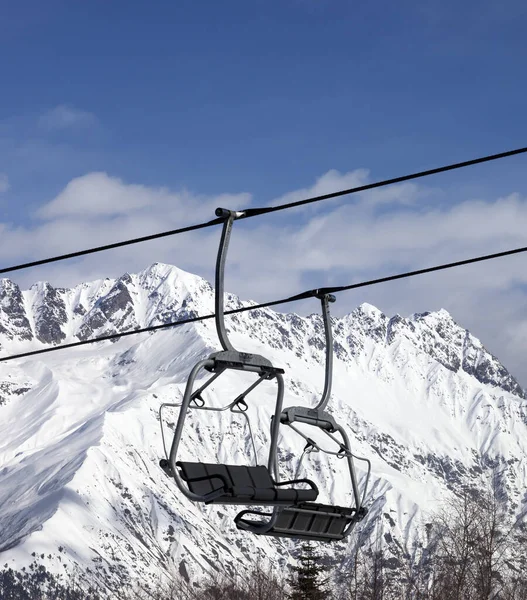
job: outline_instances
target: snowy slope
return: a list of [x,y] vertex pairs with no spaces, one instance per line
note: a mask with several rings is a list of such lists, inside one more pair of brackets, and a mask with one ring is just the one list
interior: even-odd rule
[[[178,572],[189,577],[220,564],[235,572],[260,555],[278,566],[288,560],[295,543],[255,537],[236,531],[232,521],[237,507],[207,507],[187,502],[157,465],[163,455],[158,416],[160,403],[179,401],[191,366],[218,347],[213,321],[204,322],[8,363],[0,363],[0,561],[19,568],[31,562],[35,553],[53,571],[89,570],[112,582],[139,578],[156,583],[162,573]],[[334,321],[335,347],[335,379],[330,411],[349,428],[355,453],[372,460],[372,483],[368,499],[370,509],[360,535],[376,537],[383,533],[394,556],[422,538],[427,512],[465,483],[477,485],[499,469],[501,482],[515,512],[526,512],[527,403],[524,392],[498,360],[444,311],[390,318],[365,303],[350,314]],[[24,292],[7,279],[0,282],[0,353],[5,354],[213,312],[213,290],[206,281],[168,265],[156,264],[139,274],[83,284],[66,291],[41,283]],[[262,309],[229,317],[228,324],[234,344],[241,349],[262,354],[286,371],[286,404],[315,404],[323,386],[323,328],[320,316],[303,317]],[[188,456],[233,463],[246,461],[252,450],[241,421],[194,414],[183,447]],[[341,504],[349,499],[343,462],[315,455],[302,471]],[[271,382],[249,400],[260,459],[263,463],[275,388]],[[304,444],[289,434],[280,440],[282,476],[292,476]],[[243,384],[234,373],[215,385],[206,400],[218,404],[238,391]],[[355,542],[356,535],[336,546],[340,551]],[[227,296],[230,307],[243,305],[235,296]],[[325,545],[324,552],[335,553],[335,546]],[[172,424],[178,414],[174,411],[166,419]],[[359,462],[359,478],[365,475]]]

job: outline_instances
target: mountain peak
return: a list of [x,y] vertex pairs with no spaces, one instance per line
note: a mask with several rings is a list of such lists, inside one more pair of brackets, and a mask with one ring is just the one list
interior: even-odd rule
[[368,316],[377,318],[385,316],[383,312],[375,306],[367,302],[362,302],[355,310],[363,314]]
[[[262,551],[274,566],[290,560],[290,545],[241,533],[234,528],[232,507],[197,507],[186,500],[158,466],[163,453],[158,412],[161,404],[179,402],[192,366],[218,346],[213,320],[148,335],[118,338],[114,343],[70,349],[18,363],[0,364],[3,380],[0,384],[0,548],[9,549],[4,561],[19,569],[36,555],[50,557],[47,566],[63,572],[65,568],[100,569],[101,576],[157,582],[161,571],[184,569],[190,576],[221,561],[233,570]],[[372,460],[372,484],[362,536],[381,532],[394,554],[427,540],[423,520],[435,501],[470,486],[477,487],[492,469],[509,468],[506,492],[520,510],[525,510],[523,458],[527,452],[527,415],[518,398],[525,395],[503,365],[445,311],[389,317],[373,305],[364,302],[350,314],[334,320],[335,373],[329,410],[342,426],[353,432],[354,453]],[[214,290],[204,279],[167,264],[155,263],[139,273],[58,291],[43,284],[24,293],[7,279],[0,282],[0,345],[39,348],[213,312]],[[227,324],[237,348],[262,355],[285,369],[285,405],[310,406],[320,396],[324,373],[325,340],[321,319],[275,313],[269,308],[230,317]],[[241,425],[229,430],[232,415],[223,420],[194,412],[181,447],[186,454],[204,461],[216,461],[216,445],[227,464],[240,464],[252,446]],[[317,454],[316,458],[305,457],[303,472],[340,506],[349,498],[343,462]],[[273,403],[264,384],[247,397],[259,453],[267,442]],[[285,431],[279,444],[282,475],[293,475],[306,442]],[[221,377],[204,394],[206,401],[217,407],[239,389],[235,373],[224,382]],[[362,463],[357,465],[357,481],[363,482],[367,474]],[[344,551],[350,556],[356,539],[351,535]],[[177,420],[177,410],[168,408],[168,424]]]
[[436,321],[448,321],[456,325],[456,323],[449,311],[443,308],[438,309],[440,310],[432,311],[427,311],[419,313],[414,313],[409,316],[409,320],[413,321],[417,321],[424,320],[429,322]]
[[180,278],[178,279],[198,281],[203,279],[197,275],[184,270],[174,265],[160,262],[155,262],[138,273],[137,276],[149,276],[158,279],[169,277]]

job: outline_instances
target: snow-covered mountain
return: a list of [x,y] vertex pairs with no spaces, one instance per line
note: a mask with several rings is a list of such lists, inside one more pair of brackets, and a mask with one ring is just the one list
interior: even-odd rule
[[[197,505],[185,500],[157,464],[163,454],[158,413],[160,403],[180,401],[188,373],[195,362],[219,348],[212,320],[0,364],[0,563],[19,568],[32,562],[35,556],[52,571],[69,572],[75,567],[115,582],[140,578],[154,583],[165,573],[181,573],[185,578],[223,565],[229,571],[241,571],[259,555],[277,566],[291,559],[292,541],[268,539],[238,532],[232,523],[237,507]],[[370,510],[361,526],[362,536],[383,537],[394,558],[423,538],[427,513],[465,484],[478,485],[494,472],[515,513],[527,512],[525,489],[527,481],[527,404],[525,392],[503,365],[445,311],[390,318],[371,305],[364,304],[343,318],[333,319],[335,359],[333,396],[328,410],[349,430],[355,454],[372,460],[372,480],[367,503]],[[10,280],[0,280],[0,356],[213,312],[213,289],[205,280],[168,265],[156,264],[138,274],[82,284],[72,289],[56,289],[42,282],[23,292]],[[323,388],[324,328],[318,313],[306,318],[259,309],[226,318],[235,347],[264,355],[286,372],[286,405],[314,405]],[[246,462],[252,446],[240,421],[193,413],[183,449],[188,457],[214,461],[218,452],[223,463]],[[349,501],[343,461],[312,454],[303,471],[338,503]],[[275,390],[272,384],[249,400],[259,458],[263,462]],[[304,441],[287,434],[280,441],[282,476],[293,476]],[[207,401],[219,403],[233,395],[242,375],[231,374],[210,391]],[[325,552],[345,561],[357,537],[353,535],[342,543],[322,546]],[[241,300],[229,294],[228,307],[242,306]],[[168,427],[173,426],[177,412],[167,413]],[[358,462],[360,481],[366,475]]]

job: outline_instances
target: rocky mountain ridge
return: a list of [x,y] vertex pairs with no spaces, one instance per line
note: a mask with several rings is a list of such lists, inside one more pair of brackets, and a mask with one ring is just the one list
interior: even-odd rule
[[[113,582],[144,578],[153,581],[162,573],[179,572],[192,579],[193,573],[216,568],[220,558],[225,569],[234,573],[259,554],[278,568],[291,558],[294,542],[252,537],[233,528],[233,507],[205,507],[187,502],[156,464],[162,455],[158,414],[159,404],[179,400],[191,365],[218,347],[214,324],[207,321],[0,365],[0,558],[11,566],[22,566],[41,554],[51,569],[88,569]],[[334,319],[335,383],[330,410],[350,431],[355,452],[372,460],[372,483],[368,497],[370,511],[360,530],[345,542],[323,547],[328,556],[345,564],[356,542],[384,535],[396,565],[399,555],[425,543],[424,523],[429,510],[467,485],[477,486],[497,471],[511,510],[520,515],[527,510],[523,489],[527,480],[527,405],[525,392],[511,374],[473,335],[458,325],[446,311],[389,317],[374,307],[364,303],[347,316]],[[213,289],[205,280],[168,265],[154,264],[143,272],[58,290],[42,282],[23,292],[11,280],[0,280],[0,354],[5,355],[213,312]],[[264,355],[286,370],[286,404],[315,404],[323,383],[324,340],[322,319],[317,313],[307,317],[260,309],[228,317],[227,324],[235,346]],[[214,460],[218,451],[226,462],[245,462],[251,446],[239,424],[206,419],[194,422],[184,444],[186,453]],[[304,469],[331,498],[341,503],[349,499],[341,464],[317,455]],[[272,388],[255,399],[250,411],[257,425],[255,437],[263,457],[272,403]],[[284,477],[293,474],[303,443],[284,435],[280,444]],[[237,384],[232,377],[224,388],[211,391],[209,402],[217,402]],[[228,307],[248,305],[232,295],[227,296]],[[361,482],[366,474],[358,464]]]

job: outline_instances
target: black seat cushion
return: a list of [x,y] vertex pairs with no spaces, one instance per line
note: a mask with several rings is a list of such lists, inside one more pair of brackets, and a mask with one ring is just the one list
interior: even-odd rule
[[302,502],[308,502],[316,499],[318,493],[316,489],[288,488],[276,487],[266,466],[257,466],[221,465],[216,464],[187,462],[177,462],[181,476],[187,483],[190,491],[201,496],[205,496],[223,488],[225,493],[209,501],[217,503],[249,504],[253,503],[274,505],[279,504],[287,505]]

